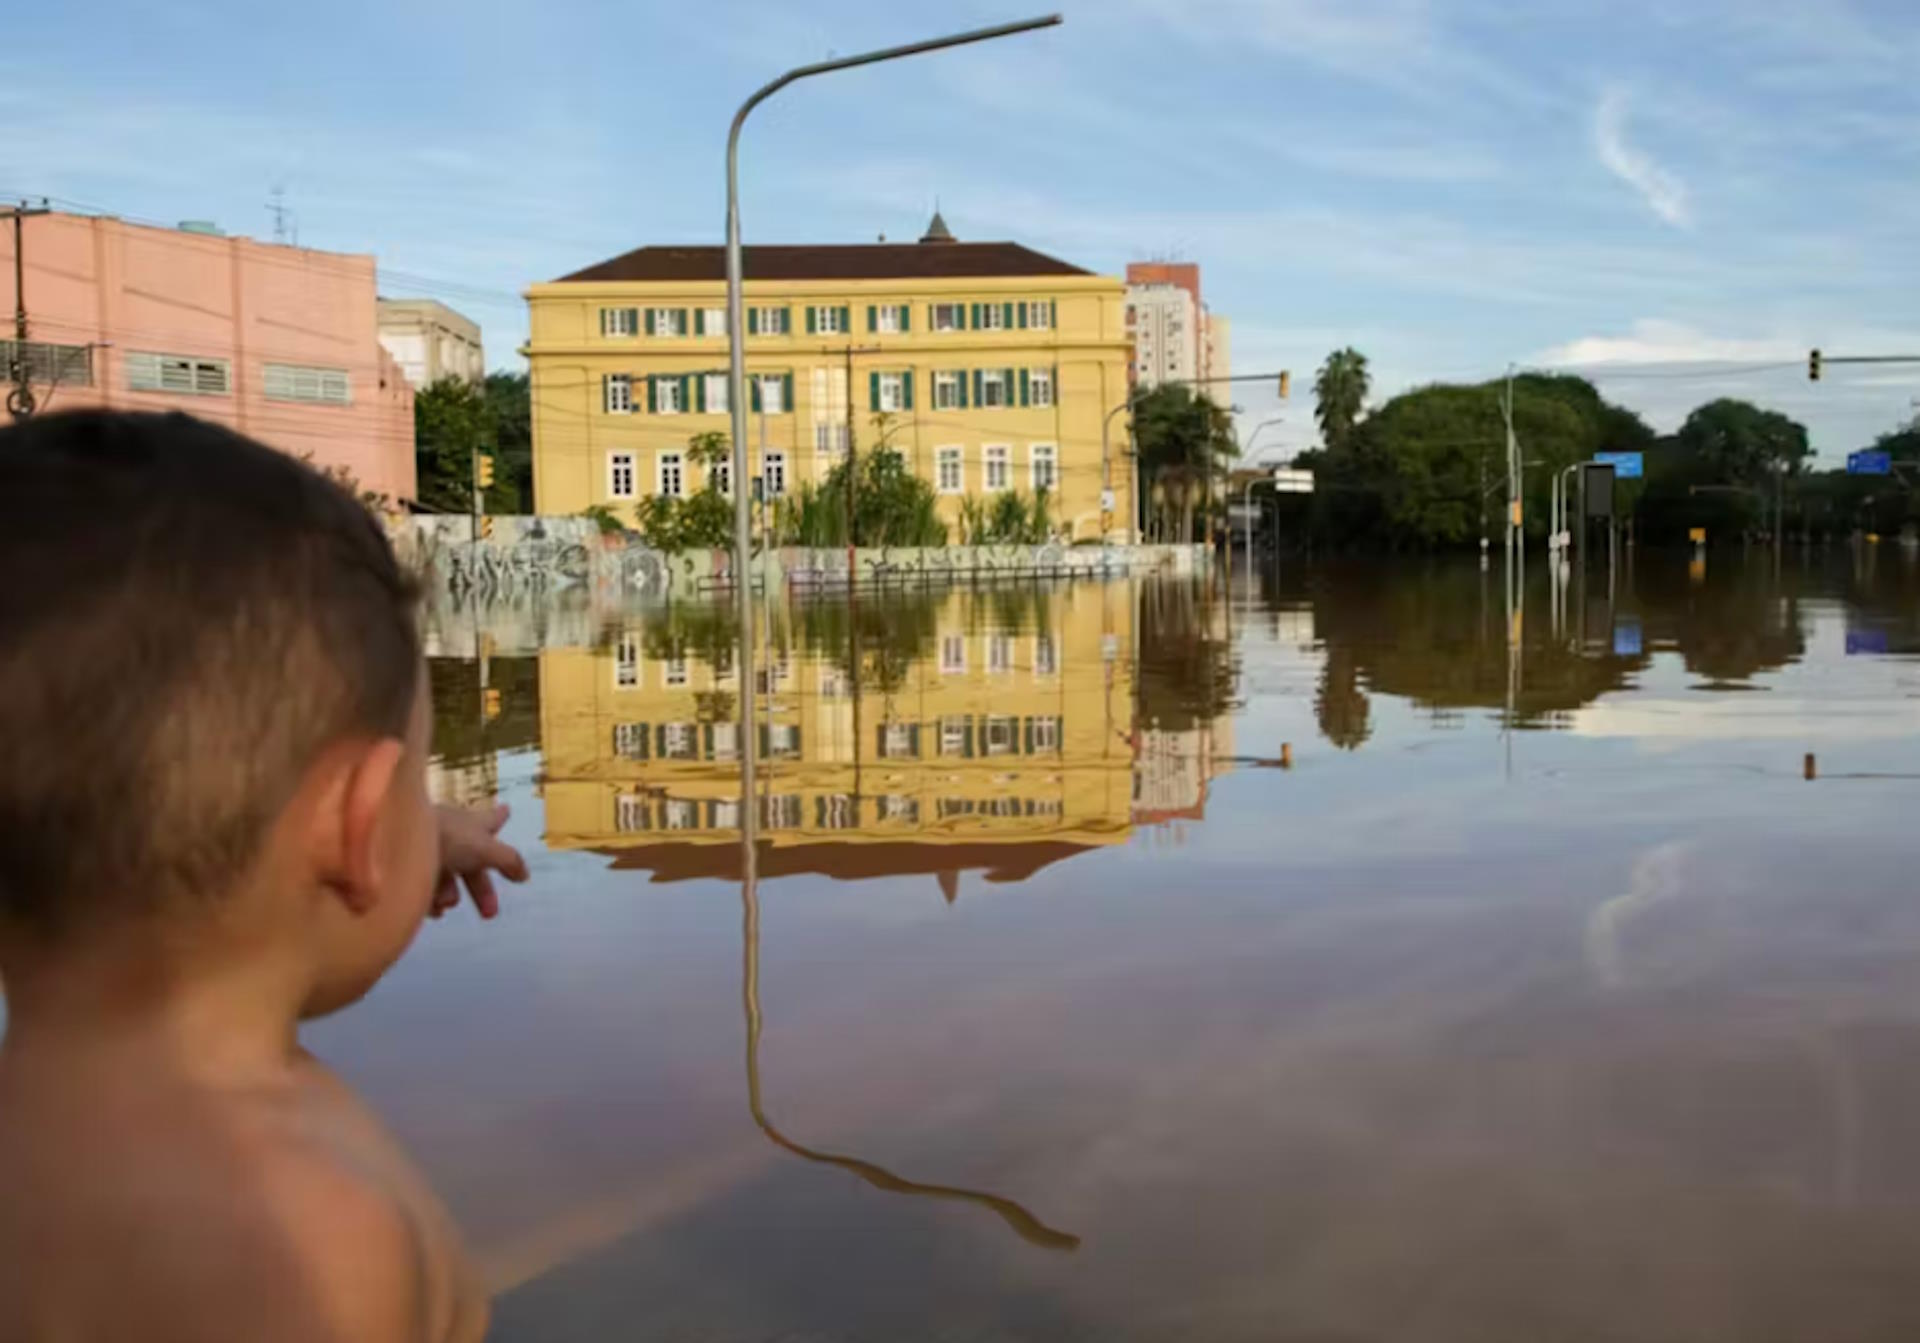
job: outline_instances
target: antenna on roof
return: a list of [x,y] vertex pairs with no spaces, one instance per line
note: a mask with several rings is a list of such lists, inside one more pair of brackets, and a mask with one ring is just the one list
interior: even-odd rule
[[267,207],[274,220],[274,243],[285,246],[291,239],[292,245],[298,246],[297,219],[294,213],[285,203],[285,185],[277,182],[270,190],[271,199]]

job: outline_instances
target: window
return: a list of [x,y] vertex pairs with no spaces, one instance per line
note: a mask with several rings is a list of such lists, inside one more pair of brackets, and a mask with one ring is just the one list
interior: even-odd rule
[[692,799],[670,799],[663,800],[662,806],[663,820],[663,829],[672,830],[690,830],[699,827],[699,803]]
[[711,463],[708,469],[708,477],[714,488],[723,495],[732,496],[732,464],[731,455],[729,454]]
[[638,634],[628,633],[621,635],[615,646],[614,683],[616,689],[626,689],[638,686],[640,682],[640,643]]
[[1004,491],[1010,487],[1009,447],[1005,445],[987,445],[984,449],[984,488],[989,491]]
[[800,746],[799,726],[794,724],[772,724],[768,732],[768,756],[778,758],[793,758],[799,754]]
[[684,492],[683,455],[676,453],[662,453],[658,460],[657,493],[665,497],[680,498]]
[[1029,719],[1030,753],[1056,754],[1060,751],[1061,737],[1061,719],[1057,716],[1042,716]]
[[661,759],[690,759],[695,757],[696,732],[694,723],[676,722],[661,725]]
[[1017,720],[1010,716],[995,715],[987,717],[985,737],[986,755],[993,756],[1010,754],[1015,751]]
[[609,496],[619,499],[632,499],[635,495],[635,462],[633,452],[612,452],[608,456],[609,480]]
[[845,424],[823,423],[815,425],[815,451],[825,456],[836,457],[843,456],[847,450],[849,435],[849,426]]
[[687,333],[688,313],[686,309],[664,308],[648,309],[648,334],[658,337],[684,337]]
[[664,684],[669,687],[683,687],[687,685],[689,678],[688,664],[685,656],[676,656],[665,661],[663,670]]
[[269,363],[264,365],[263,393],[266,399],[340,405],[350,404],[350,388],[347,370],[332,368]]
[[648,753],[648,724],[636,722],[618,722],[613,727],[613,748],[616,756],[634,760],[646,760]]
[[977,328],[985,330],[1000,330],[1006,327],[1006,309],[1000,303],[976,304],[974,309]]
[[881,736],[881,754],[883,758],[911,758],[915,756],[913,726],[909,724],[896,723],[884,725]]
[[706,336],[723,336],[727,334],[727,310],[723,307],[702,309],[697,316],[698,334]]
[[905,794],[883,794],[879,800],[879,819],[888,822],[917,823],[919,819],[919,805],[917,799]]
[[901,373],[881,373],[876,375],[876,409],[882,412],[897,412],[905,409],[904,400],[904,379]]
[[130,389],[201,395],[225,395],[230,393],[229,361],[162,354],[133,352],[128,355],[126,365]]
[[1029,301],[1026,306],[1026,325],[1033,329],[1049,329],[1053,326],[1051,300]]
[[835,306],[817,306],[809,309],[809,330],[821,334],[842,334],[846,329],[845,317],[846,309]]
[[627,374],[609,374],[603,376],[603,410],[610,414],[624,414],[633,411],[631,376]]
[[637,794],[621,794],[616,797],[616,829],[622,832],[644,831],[652,829],[649,801],[646,796]]
[[1033,444],[1030,449],[1031,488],[1036,491],[1043,489],[1052,490],[1057,487],[1057,451],[1053,444]]
[[1011,635],[1004,633],[995,633],[987,636],[987,659],[989,672],[996,675],[1008,673],[1012,668],[1012,656],[1013,640]]
[[942,675],[964,674],[967,669],[966,638],[964,634],[948,634],[942,636],[939,667]]
[[940,719],[940,754],[950,756],[963,756],[969,754],[969,720],[963,715],[945,716]]
[[964,407],[963,392],[964,383],[962,374],[957,371],[935,372],[934,379],[934,409],[955,409]]
[[763,490],[767,497],[779,497],[786,493],[786,461],[785,454],[781,452],[768,452],[764,455],[762,464],[763,478]]
[[600,332],[603,337],[629,337],[637,334],[639,325],[639,310],[635,308],[603,308],[599,310]]
[[703,396],[704,408],[707,413],[725,414],[730,410],[728,374],[711,373],[704,376]]
[[1029,372],[1029,404],[1034,407],[1051,407],[1054,403],[1054,386],[1053,371],[1049,369],[1034,369]]
[[818,692],[822,699],[843,699],[848,697],[848,688],[849,682],[847,676],[837,668],[822,665],[818,671]]
[[959,303],[936,303],[931,306],[930,323],[932,330],[936,332],[946,332],[966,329],[966,315],[964,305]]
[[772,796],[764,799],[763,820],[767,829],[793,829],[799,827],[801,816],[801,798],[797,793]]
[[908,329],[908,308],[904,305],[881,305],[874,309],[874,320],[870,329],[877,332],[890,334],[903,332]]
[[985,370],[977,374],[979,386],[979,404],[983,407],[1003,407],[1009,404],[1008,390],[1004,374],[1001,370]]
[[1048,677],[1057,674],[1058,666],[1058,647],[1055,637],[1047,632],[1035,636],[1033,660],[1033,668],[1035,677]]
[[652,379],[653,409],[658,414],[679,414],[685,411],[685,384],[679,377],[661,376]]
[[958,494],[964,491],[964,473],[961,446],[945,446],[936,449],[936,487],[938,492],[944,494]]
[[737,759],[739,754],[739,725],[731,720],[712,724],[712,759],[716,761],[732,761]]
[[708,828],[720,830],[738,830],[740,822],[740,805],[737,799],[716,799],[708,803]]
[[93,346],[30,341],[21,344],[9,339],[0,339],[0,372],[13,369],[16,359],[25,364],[27,380],[33,383],[46,382],[58,387],[93,386]]
[[829,794],[816,798],[816,827],[823,829],[851,829],[857,824],[857,809],[854,799],[844,794]]
[[789,310],[784,307],[764,307],[748,310],[748,335],[787,335],[790,330]]
[[755,381],[758,388],[759,404],[756,409],[765,414],[785,414],[785,379],[783,375],[760,376]]

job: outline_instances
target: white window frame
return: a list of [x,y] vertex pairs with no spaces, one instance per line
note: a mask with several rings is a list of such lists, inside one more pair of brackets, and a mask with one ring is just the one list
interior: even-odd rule
[[1061,751],[1062,728],[1061,718],[1056,715],[1035,716],[1031,721],[1033,754],[1057,754]]
[[[946,445],[935,448],[935,477],[936,493],[944,495],[958,495],[965,492],[964,447],[957,445]],[[952,469],[952,478],[949,482],[949,465]]]
[[1036,679],[1054,677],[1058,672],[1058,639],[1050,632],[1041,632],[1034,635],[1033,660],[1033,674]]
[[663,685],[670,688],[684,687],[689,683],[690,673],[687,659],[683,656],[677,656],[665,660],[663,664]]
[[825,422],[815,424],[815,452],[823,457],[837,461],[846,454],[850,437],[850,426],[844,423]]
[[727,336],[727,309],[723,307],[710,307],[703,310],[705,315],[701,320],[704,335],[710,337]]
[[653,829],[649,795],[642,793],[620,793],[615,796],[615,826],[618,833],[649,831]]
[[711,463],[707,468],[708,479],[712,481],[717,492],[727,497],[732,497],[732,464],[731,453]]
[[799,725],[775,723],[769,725],[768,739],[769,745],[768,754],[769,758],[793,758],[799,754]]
[[881,752],[883,758],[893,759],[912,758],[912,726],[906,723],[888,723],[883,725]]
[[616,641],[613,674],[614,687],[621,690],[638,688],[641,682],[640,636],[635,633],[622,633]]
[[[963,303],[933,303],[931,307],[929,325],[932,332],[941,333],[966,330],[967,325],[967,306]],[[942,320],[943,316],[947,319],[944,324]]]
[[917,823],[919,819],[919,804],[917,799],[908,794],[882,794],[879,800],[879,814],[876,819],[883,822]]
[[[1029,488],[1036,491],[1043,487],[1052,492],[1057,492],[1059,487],[1059,466],[1057,445],[1050,443],[1036,443],[1029,446]],[[1042,481],[1042,463],[1046,466],[1046,481]]]
[[662,725],[659,756],[661,760],[681,760],[698,759],[698,738],[697,725],[689,722],[670,722]]
[[980,330],[997,331],[1006,329],[1004,306],[999,302],[987,302],[980,305],[981,317]]
[[990,675],[1005,675],[1013,670],[1013,636],[1000,631],[986,635],[986,647],[988,671]]
[[1026,306],[1027,324],[1028,329],[1052,330],[1052,305],[1050,300],[1028,301]]
[[662,800],[662,829],[679,831],[700,829],[699,804],[696,799],[668,797]]
[[846,334],[841,325],[841,313],[839,305],[814,305],[811,310],[814,318],[814,333],[823,335]]
[[904,375],[899,372],[882,372],[877,375],[878,411],[886,413],[896,413],[904,410]]
[[940,755],[945,756],[961,756],[965,753],[969,721],[965,715],[948,715],[940,718]]
[[610,498],[626,500],[636,498],[636,469],[635,454],[631,451],[620,450],[608,453],[608,494]]
[[342,406],[351,405],[350,375],[346,369],[269,362],[263,365],[263,397],[268,400]]
[[939,670],[942,675],[962,675],[966,673],[968,664],[966,635],[962,633],[945,634],[941,638],[939,662]]
[[[1009,715],[989,715],[986,720],[984,739],[981,745],[981,754],[987,756],[1002,756],[1016,753],[1018,746],[1018,719]],[[1003,742],[995,740],[1004,736]]]
[[935,371],[933,375],[933,408],[937,410],[961,409],[960,399],[965,371],[944,371]]
[[[664,452],[659,454],[656,463],[656,493],[662,496],[676,499],[685,497],[685,463],[683,455],[678,452]],[[670,479],[672,488],[668,488]]]
[[730,409],[730,388],[729,375],[722,373],[709,373],[704,375],[703,399],[705,413],[714,414],[727,414]]
[[232,395],[231,367],[229,360],[151,352],[130,352],[125,359],[129,390],[186,395]]
[[980,373],[980,408],[1007,408],[1011,402],[1011,389],[1007,384],[1003,371],[996,369],[982,369]]
[[647,321],[648,335],[658,338],[684,338],[688,333],[684,322],[686,315],[683,309],[667,307],[650,308]]
[[666,375],[655,378],[653,385],[653,413],[664,415],[686,414],[687,408],[684,403],[683,384],[678,376]]
[[739,725],[736,721],[726,720],[713,723],[713,760],[717,762],[725,761],[729,762],[739,759]]
[[782,451],[769,451],[764,453],[761,465],[763,492],[767,498],[782,497],[786,492],[787,471],[786,466],[786,454]]
[[989,444],[982,447],[983,466],[982,489],[991,492],[1001,492],[1012,488],[1012,450],[1009,444]]
[[[790,336],[790,310],[784,306],[771,306],[752,309],[757,315],[752,319],[751,328],[756,336]],[[779,329],[770,330],[770,326]]]
[[1029,407],[1034,408],[1051,408],[1055,403],[1054,371],[1050,368],[1029,370]]
[[877,306],[875,316],[875,324],[876,334],[900,334],[903,328],[902,317],[905,305],[891,304],[882,304]]
[[639,322],[639,309],[635,307],[603,307],[599,309],[600,315],[600,332],[603,337],[630,337],[638,334]]
[[603,412],[609,414],[631,414],[634,410],[632,396],[632,374],[603,374]]
[[765,824],[767,829],[797,829],[801,824],[802,800],[800,794],[778,794],[765,799]]
[[785,384],[784,375],[759,375],[761,413],[773,415],[788,413],[788,408],[785,404]]

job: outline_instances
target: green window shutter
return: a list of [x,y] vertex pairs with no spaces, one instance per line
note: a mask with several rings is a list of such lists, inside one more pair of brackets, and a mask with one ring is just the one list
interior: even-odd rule
[[983,370],[975,369],[972,373],[972,391],[973,403],[977,406],[983,406]]
[[870,333],[877,331],[877,309],[875,305],[867,305],[867,329]]
[[1006,303],[1002,305],[1003,313],[1002,326],[1009,328],[1014,327],[1014,305],[1011,303]]
[[850,313],[850,306],[843,305],[839,307],[839,330],[844,333],[851,332]]
[[1015,305],[1018,328],[1025,329],[1028,324],[1028,304],[1023,301]]
[[1002,370],[1004,393],[1008,407],[1016,404],[1016,370],[1012,368]]
[[982,305],[978,303],[970,304],[970,325],[972,329],[979,329],[982,325]]
[[649,375],[647,379],[647,400],[649,413],[655,413],[657,409],[657,389],[655,376]]
[[780,311],[780,334],[786,335],[792,333],[791,307],[783,307]]
[[1034,720],[1030,717],[1022,718],[1023,738],[1023,754],[1030,755],[1034,754]]
[[689,328],[688,309],[682,308],[678,310],[677,325],[675,334],[685,334]]
[[879,385],[879,372],[870,372],[870,410],[877,412],[881,409]]
[[706,402],[706,377],[694,374],[691,378],[693,393],[693,399],[688,403],[691,408],[700,413],[705,413],[707,409]]
[[695,408],[694,400],[696,377],[692,375],[684,375],[680,378],[681,388],[681,395],[680,404],[683,411],[692,412]]
[[1030,403],[1029,371],[1023,367],[1019,372],[1018,404],[1022,407],[1027,407]]
[[792,372],[787,372],[783,377],[783,398],[782,407],[783,413],[790,414],[794,412],[794,382]]
[[914,376],[912,371],[908,370],[902,374],[902,403],[903,409],[911,411],[914,405],[913,398],[913,388]]
[[759,309],[749,309],[747,313],[747,335],[757,335],[759,331]]
[[816,309],[812,306],[806,307],[806,330],[808,334],[815,334],[816,330]]
[[910,329],[910,305],[902,304],[899,308],[899,321],[901,333],[907,333]]
[[695,310],[694,319],[694,331],[697,336],[704,336],[706,332],[706,309]]
[[758,377],[749,377],[748,384],[750,395],[750,409],[757,414],[762,408],[761,384]]
[[649,308],[643,310],[644,317],[643,326],[644,333],[649,336],[654,335],[654,318],[655,314],[653,309]]
[[928,323],[927,324],[930,331],[937,329],[937,324],[934,317],[935,308],[939,305],[929,303],[928,307],[929,311]]

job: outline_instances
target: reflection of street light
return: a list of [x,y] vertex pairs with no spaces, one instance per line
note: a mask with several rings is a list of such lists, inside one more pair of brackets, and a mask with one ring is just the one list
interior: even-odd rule
[[[734,582],[744,662],[751,658],[753,647],[752,608],[748,570],[751,546],[751,514],[746,437],[747,431],[744,360],[743,261],[738,203],[737,145],[746,118],[756,106],[787,85],[807,77],[991,39],[1060,24],[1062,16],[1055,14],[796,67],[759,88],[739,107],[730,126],[726,151],[727,204],[726,227],[727,330],[729,349],[729,405],[737,486],[735,492]],[[751,734],[753,702],[752,667],[743,669],[741,706],[743,779],[750,799],[755,766],[755,752]]]

